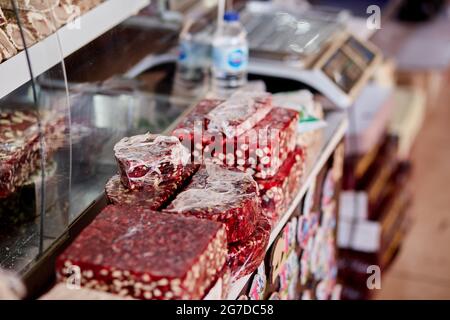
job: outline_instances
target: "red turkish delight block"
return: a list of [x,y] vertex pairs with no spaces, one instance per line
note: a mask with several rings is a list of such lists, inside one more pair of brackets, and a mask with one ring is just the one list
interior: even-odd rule
[[272,98],[271,94],[262,92],[247,92],[239,91],[234,94],[228,99],[208,113],[207,118],[209,121],[207,131],[212,131],[221,132],[230,138],[238,136],[253,128],[256,124],[266,117],[272,108]]
[[211,139],[207,133],[206,134],[207,125],[209,121],[205,116],[222,102],[222,100],[206,99],[199,102],[180,122],[172,133],[172,135],[178,137],[179,139],[186,148],[191,151],[193,163],[202,164],[203,148],[209,143]]
[[203,100],[187,115],[173,132],[192,153],[192,160],[199,164],[206,163],[213,163],[237,168],[242,171],[250,173],[256,177],[265,179],[273,176],[291,151],[295,148],[297,123],[299,119],[298,111],[276,107],[253,127],[238,136],[228,136],[221,131],[217,130],[209,119],[209,115],[217,110],[224,103],[219,100]]
[[227,264],[225,264],[222,270],[217,274],[215,279],[212,283],[210,287],[206,291],[203,300],[226,300],[229,293],[231,282],[231,270]]
[[234,169],[231,170],[220,166],[208,164],[206,166],[202,166],[193,177],[191,182],[184,191],[178,194],[174,201],[168,206],[165,212],[174,213],[222,222],[226,226],[228,242],[232,243],[246,238],[254,232],[256,218],[261,214],[261,207],[258,195],[258,188],[256,183],[252,176]]
[[177,126],[177,129],[183,129],[192,130],[197,123],[201,123],[206,130],[209,121],[206,116],[210,112],[224,101],[223,100],[209,99],[204,99],[197,104],[180,122]]
[[180,175],[171,180],[161,181],[159,185],[147,184],[138,189],[127,189],[122,183],[119,175],[114,176],[106,183],[105,191],[109,202],[113,204],[124,205],[130,205],[139,206],[153,210],[159,210],[173,198],[178,190],[180,190],[195,172],[198,168],[198,166],[187,164],[182,170]]
[[138,207],[126,206],[107,206],[65,251],[57,258],[56,267],[58,280],[68,283],[77,279],[82,287],[139,299],[201,299],[226,262],[227,251],[225,227],[216,222],[160,213]]
[[274,176],[288,156],[296,147],[297,133],[297,127],[299,119],[299,113],[293,110],[277,107],[272,109],[269,115],[256,125],[254,129],[259,133],[258,146],[253,157],[256,158],[257,167],[255,177],[264,179]]
[[268,115],[254,127],[238,137],[228,138],[224,135],[218,139],[216,134],[214,142],[205,147],[204,151],[205,159],[212,159],[213,163],[237,167],[239,170],[248,172],[259,178],[265,179],[274,176],[291,151],[293,151],[296,145],[297,125],[299,118],[298,112],[289,109],[274,107]]
[[254,272],[262,262],[266,254],[267,248],[269,242],[271,230],[271,224],[268,218],[264,216],[261,216],[258,221],[256,228],[252,235],[246,239],[234,244],[229,245],[228,250],[229,252],[227,261],[235,278],[241,278]]
[[162,181],[170,180],[180,175],[184,166],[190,161],[190,152],[180,143],[179,138],[159,135],[145,134],[124,138],[115,145],[114,150],[122,181],[125,186],[130,189],[140,188],[145,184],[153,183],[157,185]]
[[[14,193],[17,187],[23,185],[34,171],[39,168],[41,156],[40,133],[37,113],[33,111],[2,111],[0,114],[0,198],[4,198]],[[58,148],[62,145],[62,138],[65,128],[62,118],[51,115],[41,116],[42,122],[42,131],[44,148],[47,158]]]
[[288,157],[284,162],[275,176],[269,179],[257,179],[262,205],[263,213],[271,220],[272,224],[275,224],[286,210],[298,191],[301,185],[301,180],[303,175],[305,159],[303,148],[297,147],[294,151],[290,153]]

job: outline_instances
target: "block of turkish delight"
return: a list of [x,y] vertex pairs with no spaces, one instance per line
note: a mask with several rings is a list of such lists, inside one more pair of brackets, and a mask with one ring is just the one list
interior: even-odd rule
[[223,135],[221,145],[216,141],[205,147],[205,156],[212,159],[216,163],[221,163],[227,166],[236,166],[239,170],[251,172],[255,177],[265,179],[273,176],[287,157],[291,151],[295,150],[296,142],[297,123],[299,119],[298,112],[288,109],[274,107],[268,115],[251,129],[237,137],[229,138]]
[[192,160],[196,163],[213,163],[237,168],[242,171],[249,172],[259,178],[267,178],[273,176],[291,151],[296,147],[297,123],[299,119],[299,113],[289,109],[274,107],[269,114],[252,128],[240,135],[231,137],[213,128],[208,130],[210,122],[207,118],[207,113],[221,103],[221,100],[203,100],[185,117],[173,132],[192,153]]
[[261,199],[263,213],[275,224],[286,210],[300,188],[303,175],[305,160],[305,155],[304,151],[301,147],[297,147],[294,151],[290,153],[288,157],[278,171],[275,176],[269,179],[258,179],[256,180],[259,186],[259,192]]
[[185,190],[178,194],[174,201],[173,200],[164,212],[174,213],[222,222],[226,226],[228,242],[232,243],[246,238],[254,232],[256,218],[261,214],[261,209],[260,200],[258,196],[258,187],[252,176],[234,169],[229,169],[218,165],[207,164],[199,169],[193,177],[191,183],[187,186]]
[[2,112],[0,115],[0,157],[1,161],[0,172],[0,197],[5,197],[13,192],[15,188],[27,179],[30,172],[34,171],[38,164],[39,156],[39,133],[37,123],[37,119],[34,113],[19,112]]
[[233,137],[241,135],[255,126],[259,122],[265,118],[272,108],[272,98],[271,94],[262,92],[248,92],[240,91],[235,93],[228,99],[209,112],[207,116],[209,121],[207,129],[224,133],[228,137]]
[[193,130],[196,123],[201,123],[206,130],[209,121],[206,116],[210,112],[219,105],[224,102],[223,100],[211,99],[204,99],[199,102],[188,114],[184,116],[177,126],[177,129],[181,128],[189,130]]
[[195,172],[199,166],[188,164],[182,170],[179,176],[175,177],[171,180],[160,181],[159,185],[149,184],[144,184],[140,189],[127,189],[122,183],[119,175],[114,176],[106,183],[105,191],[109,202],[113,204],[124,205],[133,205],[142,207],[153,210],[159,210],[173,198],[178,190],[180,190]]
[[48,113],[45,117],[41,116],[42,132],[39,131],[38,114],[33,111],[5,111],[0,112],[0,198],[4,198],[14,193],[17,187],[22,185],[27,181],[29,177],[40,165],[41,153],[41,133],[43,138],[45,155],[47,160],[55,150],[62,145],[65,125],[62,118],[52,116]]
[[181,142],[192,154],[192,161],[199,164],[203,162],[203,148],[208,144],[211,139],[206,132],[209,120],[205,117],[208,113],[220,104],[223,100],[206,99],[199,102],[179,123],[172,133],[172,135],[178,137]]
[[264,216],[260,216],[256,225],[255,231],[248,238],[228,246],[228,264],[230,267],[235,278],[241,278],[254,272],[262,262],[264,259],[269,241],[271,230],[272,230],[270,220]]
[[296,147],[297,131],[297,123],[299,119],[299,113],[293,110],[281,108],[273,108],[269,115],[256,125],[254,129],[259,133],[258,148],[255,152],[257,166],[255,177],[263,179],[269,177],[274,176],[282,164],[288,156]]
[[180,175],[185,165],[190,161],[190,151],[183,146],[177,137],[147,134],[130,137],[124,138],[115,145],[114,150],[116,159],[118,164],[122,182],[127,188],[132,189],[139,188],[148,183],[153,183],[157,186],[160,182],[173,179]]
[[201,299],[226,262],[227,250],[225,226],[217,222],[161,213],[134,206],[111,206],[105,208],[94,220],[57,259],[56,266],[58,280],[67,284],[78,284],[85,288],[103,291],[137,299]]

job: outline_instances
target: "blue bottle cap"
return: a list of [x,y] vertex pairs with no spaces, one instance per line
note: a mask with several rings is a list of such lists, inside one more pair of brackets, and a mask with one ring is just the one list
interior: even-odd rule
[[224,14],[224,20],[228,22],[239,21],[239,13],[235,11],[229,11]]

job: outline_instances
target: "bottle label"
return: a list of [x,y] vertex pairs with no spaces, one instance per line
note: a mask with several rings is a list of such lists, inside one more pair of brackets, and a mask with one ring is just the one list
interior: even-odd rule
[[248,64],[248,48],[244,46],[239,47],[215,47],[213,51],[213,55],[214,67],[222,72],[237,73],[241,72],[246,71]]
[[183,42],[181,42],[179,46],[178,59],[180,63],[184,63],[187,61],[188,53],[189,49],[187,43]]

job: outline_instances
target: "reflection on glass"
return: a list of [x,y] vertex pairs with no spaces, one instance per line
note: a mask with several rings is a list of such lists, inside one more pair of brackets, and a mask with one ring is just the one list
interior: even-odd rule
[[[127,7],[142,8],[149,2],[144,0],[135,0],[125,3],[120,0],[79,0],[66,7],[54,0],[34,1],[15,1],[6,7],[1,0],[0,25],[0,75],[2,84],[0,92],[0,268],[26,272],[58,238],[64,235],[71,223],[87,210],[91,204],[102,196],[106,182],[117,170],[113,152],[113,145],[125,136],[149,132],[158,133],[165,131],[196,98],[179,96],[174,86],[175,62],[145,68],[130,78],[129,73],[150,56],[159,56],[177,43],[178,30],[145,23],[153,16],[140,15],[138,20],[125,18],[136,13],[135,9],[126,14]],[[85,26],[90,20],[94,27],[106,17],[109,24],[108,30],[94,39],[88,37],[93,31]],[[74,39],[86,39],[76,50],[66,50],[74,44]]]

